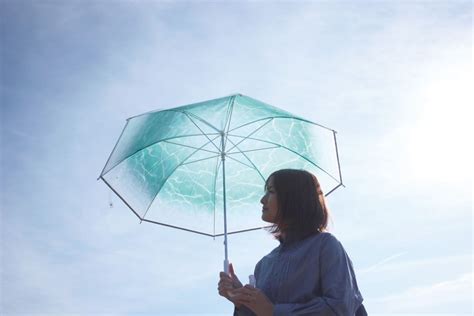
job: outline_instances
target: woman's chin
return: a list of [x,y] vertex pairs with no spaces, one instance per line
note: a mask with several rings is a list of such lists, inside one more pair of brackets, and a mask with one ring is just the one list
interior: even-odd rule
[[274,223],[268,219],[265,215],[264,212],[261,217],[261,219],[265,222],[270,223]]

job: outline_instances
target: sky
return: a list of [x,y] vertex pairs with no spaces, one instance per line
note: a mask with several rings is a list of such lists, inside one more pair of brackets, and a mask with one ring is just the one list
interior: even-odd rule
[[[98,178],[128,117],[147,112],[242,93],[336,130],[344,185],[328,197],[332,218],[330,230],[342,243],[352,260],[367,311],[372,315],[471,315],[473,298],[472,133],[472,3],[468,1],[229,1],[97,1],[0,0],[1,64],[1,261],[0,314],[8,315],[230,315],[232,305],[217,294],[218,273],[222,270],[223,241],[138,221],[132,212]],[[259,259],[277,246],[277,242],[264,230],[229,237],[229,256],[239,277],[245,281]],[[260,205],[255,206],[256,216],[260,216]]]

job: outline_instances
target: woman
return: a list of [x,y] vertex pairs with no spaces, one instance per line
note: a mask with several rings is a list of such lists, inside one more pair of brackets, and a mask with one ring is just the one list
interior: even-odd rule
[[270,175],[265,184],[265,194],[262,198],[262,220],[274,224],[271,232],[280,241],[280,245],[259,261],[255,268],[256,286],[243,286],[235,274],[231,264],[229,268],[230,274],[221,272],[218,287],[219,294],[234,303],[235,307],[234,315],[242,316],[253,315],[261,316],[274,315],[338,315],[342,316],[367,315],[362,304],[363,299],[358,289],[352,263],[339,241],[332,235],[326,232],[329,216],[323,193],[315,176],[304,170],[285,169],[277,171]]

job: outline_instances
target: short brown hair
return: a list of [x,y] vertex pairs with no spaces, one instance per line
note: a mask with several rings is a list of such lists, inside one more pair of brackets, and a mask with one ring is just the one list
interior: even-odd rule
[[322,191],[318,180],[313,174],[305,170],[289,169],[284,169],[273,172],[268,178],[265,184],[266,189],[269,179],[273,178],[273,186],[277,194],[278,208],[275,225],[269,230],[279,241],[286,244],[301,240],[318,233],[326,230],[329,218],[329,214],[324,195]]

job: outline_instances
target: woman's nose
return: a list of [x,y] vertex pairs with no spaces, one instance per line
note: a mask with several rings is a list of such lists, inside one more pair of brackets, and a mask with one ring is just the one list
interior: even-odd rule
[[267,195],[262,196],[262,198],[260,199],[260,203],[263,204],[265,204],[265,196]]

